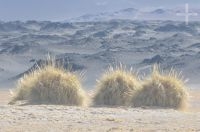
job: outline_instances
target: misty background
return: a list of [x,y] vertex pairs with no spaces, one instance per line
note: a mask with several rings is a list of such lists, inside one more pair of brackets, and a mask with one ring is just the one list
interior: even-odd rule
[[169,0],[165,1],[157,0],[139,0],[141,1],[133,0],[79,0],[0,0],[0,20],[3,21],[14,21],[18,20],[22,21],[31,20],[37,20],[42,21],[46,20],[55,21],[64,21],[71,18],[76,17],[87,14],[94,14],[104,12],[110,12],[127,8],[135,8],[145,10],[156,8],[169,8],[182,7],[184,8],[185,3],[189,3],[190,7],[194,7],[198,8],[200,5],[200,1],[198,0]]

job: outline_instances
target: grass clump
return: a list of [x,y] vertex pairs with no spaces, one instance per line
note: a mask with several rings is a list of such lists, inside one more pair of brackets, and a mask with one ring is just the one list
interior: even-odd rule
[[78,77],[75,74],[65,70],[63,68],[59,68],[54,65],[51,63],[49,63],[40,68],[37,69],[26,75],[18,81],[18,83],[17,90],[13,99],[11,102],[13,103],[17,101],[18,100],[26,100],[31,104],[52,104],[71,105],[75,105],[80,106],[85,105],[86,101],[86,98],[85,93],[82,89],[81,84]]
[[133,96],[133,100],[132,101],[134,106],[138,107],[143,106],[155,106],[162,107],[179,109],[184,108],[188,97],[188,94],[185,87],[184,83],[178,74],[173,70],[167,73],[162,73],[157,65],[155,65],[150,79],[145,80],[141,89],[137,91],[137,93]]
[[127,71],[123,69],[125,68],[120,67],[115,69],[111,68],[106,72],[98,82],[97,86],[97,90],[98,90],[95,96],[94,97],[94,105],[99,105],[118,106],[125,106],[130,105],[131,97],[132,94],[138,89],[139,85],[138,79],[133,75],[131,71]]

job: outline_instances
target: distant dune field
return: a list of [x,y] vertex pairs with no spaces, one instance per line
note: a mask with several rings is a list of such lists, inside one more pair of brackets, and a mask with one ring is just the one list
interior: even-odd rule
[[14,87],[15,82],[26,73],[33,69],[43,61],[48,53],[49,53],[55,57],[57,61],[64,61],[64,67],[67,68],[71,67],[73,71],[81,72],[82,71],[86,71],[84,85],[88,89],[92,89],[96,82],[96,80],[109,65],[121,63],[138,70],[140,74],[148,74],[152,64],[159,63],[163,69],[175,68],[178,72],[182,71],[185,78],[190,78],[190,83],[199,83],[200,71],[199,65],[200,65],[199,57],[200,41],[199,36],[200,32],[199,28],[200,24],[199,22],[190,22],[190,26],[185,26],[185,23],[181,22],[167,21],[148,21],[116,20],[110,20],[112,21],[96,22],[66,23],[45,21],[45,22],[34,21],[24,22],[4,22],[0,23],[0,88],[9,87]]

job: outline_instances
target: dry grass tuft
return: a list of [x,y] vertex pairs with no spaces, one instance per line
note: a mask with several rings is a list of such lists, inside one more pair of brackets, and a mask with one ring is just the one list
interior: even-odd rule
[[150,79],[144,81],[141,89],[137,91],[137,93],[133,96],[133,100],[132,101],[134,106],[138,107],[141,106],[154,106],[171,108],[180,109],[184,108],[187,101],[188,95],[186,88],[179,74],[173,70],[167,73],[161,72],[159,66],[155,65]]
[[125,106],[130,105],[131,98],[133,93],[140,87],[139,82],[137,78],[133,75],[131,71],[127,71],[123,68],[121,67],[119,67],[115,69],[111,68],[106,72],[100,80],[97,85],[97,90],[98,90],[94,98],[94,105],[101,105],[120,106]]
[[81,106],[86,104],[86,98],[85,93],[82,89],[79,79],[75,74],[65,70],[61,68],[56,67],[52,60],[47,62],[48,63],[41,67],[24,76],[23,78],[19,80],[17,88],[17,90],[13,99],[11,102],[13,103],[17,101],[18,100],[26,100],[31,104],[55,104],[70,105],[74,105]]

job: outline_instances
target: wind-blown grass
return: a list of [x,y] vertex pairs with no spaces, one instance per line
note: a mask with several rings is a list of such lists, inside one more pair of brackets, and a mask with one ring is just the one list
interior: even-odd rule
[[99,105],[118,106],[126,106],[130,105],[131,98],[134,93],[140,86],[138,79],[131,71],[127,71],[123,68],[121,67],[119,67],[115,69],[111,68],[105,73],[99,81],[96,87],[97,91],[96,95],[94,97],[94,105]]
[[151,74],[150,78],[144,81],[143,84],[142,88],[138,90],[136,94],[133,97],[132,101],[134,106],[138,107],[139,106],[154,106],[171,108],[180,109],[185,107],[187,101],[188,95],[184,82],[179,75],[178,73],[173,70],[167,73],[161,72],[158,66],[155,65],[153,69],[152,76]]
[[17,89],[15,95],[12,100],[11,102],[13,103],[18,100],[26,100],[31,104],[55,104],[70,105],[74,105],[81,106],[86,104],[86,97],[85,93],[82,88],[81,84],[78,77],[73,73],[67,71],[60,67],[56,67],[52,60],[47,62],[49,63],[27,74],[18,81]]

